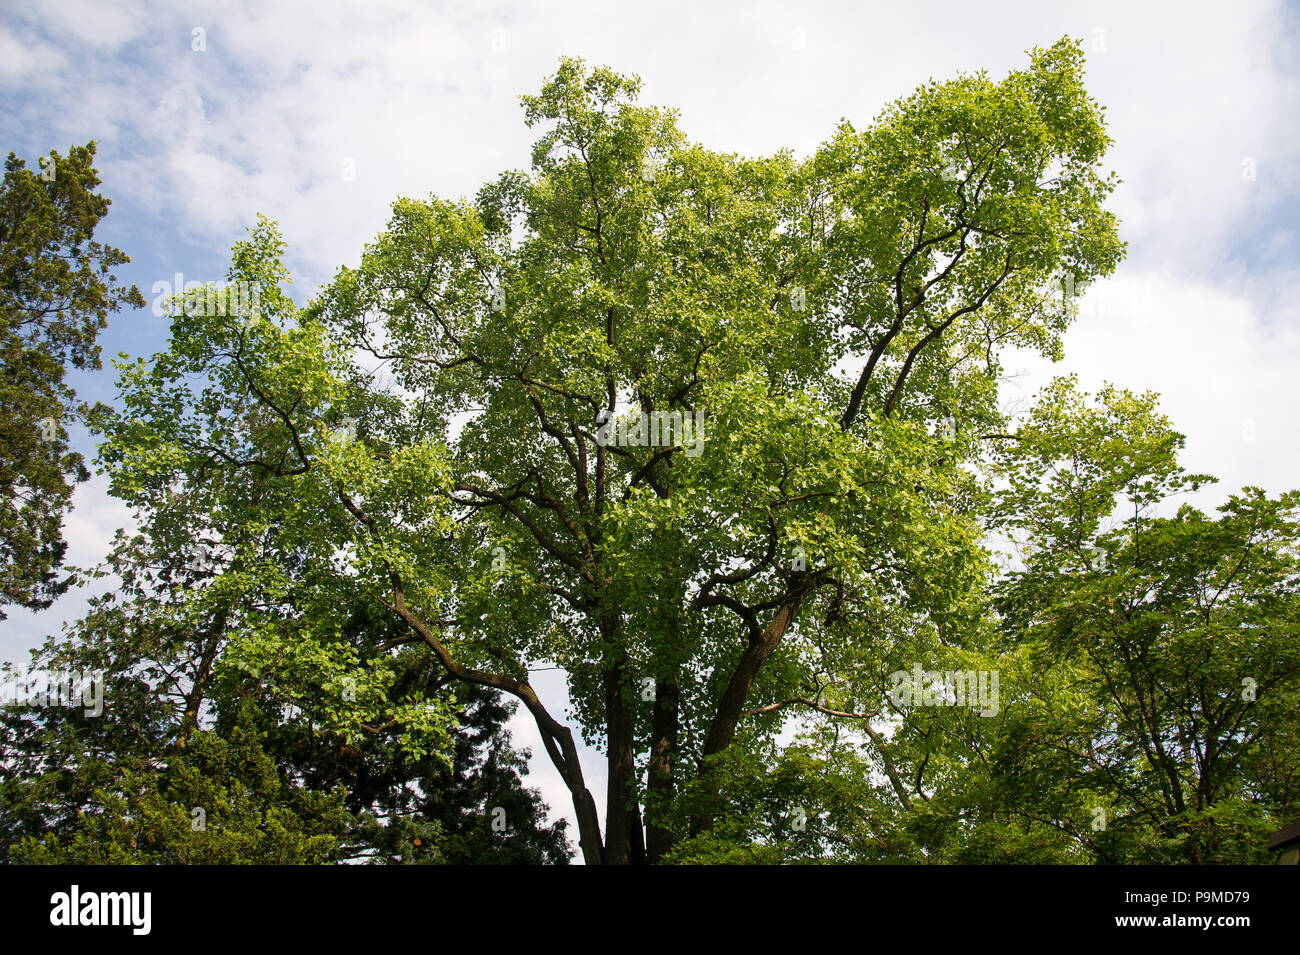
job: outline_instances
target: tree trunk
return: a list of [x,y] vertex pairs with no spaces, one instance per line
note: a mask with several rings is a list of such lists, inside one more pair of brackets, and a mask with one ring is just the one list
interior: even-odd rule
[[632,822],[630,808],[631,787],[635,768],[632,718],[624,693],[624,671],[620,662],[607,669],[604,674],[606,706],[608,779],[604,859],[607,864],[626,864],[630,861],[632,848]]
[[678,676],[675,671],[668,677],[657,681],[652,722],[652,735],[648,779],[647,815],[649,819],[646,838],[648,859],[651,864],[658,863],[672,849],[674,839],[671,830],[654,822],[671,801],[674,791],[674,758],[678,745],[679,723],[679,687]]
[[[746,648],[724,692],[718,709],[710,725],[703,749],[704,758],[719,753],[730,745],[753,683],[765,662],[776,648],[794,620],[802,601],[803,591],[799,590],[793,595],[790,601],[780,608],[771,622]],[[691,830],[693,835],[711,829],[713,820],[710,812],[692,819]]]

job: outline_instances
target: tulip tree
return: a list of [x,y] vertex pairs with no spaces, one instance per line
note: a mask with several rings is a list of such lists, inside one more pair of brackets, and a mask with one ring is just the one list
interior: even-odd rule
[[[1101,109],[1085,92],[1079,46],[1063,39],[1000,81],[979,73],[921,87],[860,129],[845,121],[812,156],[736,157],[687,140],[672,112],[638,104],[639,81],[569,59],[524,105],[525,121],[540,132],[529,169],[491,179],[471,201],[399,199],[387,230],[301,310],[283,292],[282,240],[268,221],[236,248],[229,278],[257,287],[258,310],[234,316],[177,314],[168,352],[121,368],[124,407],[102,452],[116,491],[151,516],[178,499],[204,515],[216,570],[188,603],[221,603],[245,657],[281,674],[284,691],[338,732],[395,731],[414,749],[437,749],[449,713],[417,698],[394,701],[388,657],[361,658],[342,632],[343,610],[362,601],[402,626],[402,640],[426,643],[453,680],[495,687],[523,702],[572,798],[587,864],[705,858],[736,820],[731,783],[764,753],[782,758],[784,718],[799,714],[814,733],[849,723],[880,746],[864,763],[889,774],[872,720],[890,705],[850,675],[902,645],[961,647],[985,634],[991,562],[982,543],[990,495],[980,467],[1006,425],[996,399],[1002,349],[1019,345],[1056,357],[1078,290],[1114,269],[1122,254],[1101,162],[1107,142]],[[578,758],[580,739],[602,750],[608,765],[603,824]],[[533,675],[548,667],[567,674],[569,709],[538,692]],[[816,766],[790,749],[787,765]]]

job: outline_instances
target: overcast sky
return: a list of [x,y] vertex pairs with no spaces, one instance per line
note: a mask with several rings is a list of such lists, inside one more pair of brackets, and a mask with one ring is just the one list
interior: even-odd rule
[[[0,1],[0,146],[27,159],[94,139],[111,211],[95,237],[124,249],[134,260],[121,274],[147,296],[156,281],[224,279],[229,249],[260,212],[278,221],[287,240],[294,298],[301,304],[383,228],[395,197],[470,197],[501,170],[527,167],[532,134],[523,124],[518,95],[535,92],[565,54],[643,77],[643,101],[678,108],[686,135],[712,149],[747,154],[814,151],[842,117],[865,126],[884,105],[926,81],[984,68],[995,78],[1027,64],[1026,49],[1070,35],[1085,42],[1089,90],[1105,106],[1114,145],[1107,161],[1124,182],[1111,200],[1130,252],[1115,277],[1089,292],[1060,366],[1013,360],[1028,372],[1017,386],[1027,395],[1061,371],[1076,371],[1091,390],[1105,382],[1162,393],[1164,409],[1188,438],[1184,466],[1223,479],[1197,502],[1212,509],[1230,491],[1251,483],[1275,492],[1300,485],[1294,416],[1300,400],[1300,308],[1295,301],[1300,197],[1300,9],[1280,3],[937,3],[593,2],[589,3],[273,2],[120,3],[115,0]],[[130,520],[99,477],[79,490],[66,526],[74,565],[101,561],[113,531]],[[16,660],[85,609],[84,595],[72,593],[39,615],[12,609],[0,628],[0,659]],[[165,345],[166,322],[147,309],[117,316],[101,339],[106,353],[151,354]],[[568,799],[528,720],[515,718],[516,741],[533,749],[533,777],[555,812],[572,818]],[[110,369],[72,378],[83,398],[113,399],[113,373]],[[603,765],[589,752],[588,781],[603,808]],[[554,680],[538,679],[544,700],[564,691]]]

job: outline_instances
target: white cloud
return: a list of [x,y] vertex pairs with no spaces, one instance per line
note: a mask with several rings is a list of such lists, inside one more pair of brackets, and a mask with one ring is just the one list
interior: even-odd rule
[[29,90],[46,88],[58,83],[60,74],[67,66],[66,57],[54,46],[44,41],[36,39],[25,32],[17,33],[0,25],[0,84]]
[[57,3],[41,5],[33,11],[55,42],[61,45],[70,40],[79,41],[111,53],[135,37],[147,23],[148,19],[126,5],[112,0],[61,0]]
[[[1008,368],[1029,370],[1011,394],[1029,395],[1055,376],[1075,372],[1086,389],[1094,392],[1107,382],[1136,391],[1159,391],[1162,409],[1188,440],[1181,460],[1186,470],[1218,476],[1221,482],[1195,498],[1200,507],[1211,508],[1245,485],[1261,486],[1273,493],[1300,487],[1300,448],[1294,440],[1293,409],[1300,406],[1300,308],[1292,302],[1261,302],[1247,293],[1244,283],[1215,283],[1171,269],[1155,272],[1122,269],[1120,275],[1084,295],[1078,320],[1066,336],[1065,359],[1057,365],[1024,354],[1009,359]],[[1297,272],[1271,277],[1279,285],[1292,285]]]

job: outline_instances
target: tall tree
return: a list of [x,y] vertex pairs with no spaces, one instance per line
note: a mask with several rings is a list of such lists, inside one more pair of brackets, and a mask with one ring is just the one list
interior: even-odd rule
[[[248,658],[310,662],[330,699],[347,672],[374,689],[391,684],[392,653],[361,660],[341,650],[339,608],[362,602],[401,624],[402,638],[425,643],[451,678],[513,694],[529,711],[573,799],[583,857],[589,864],[682,858],[709,848],[731,818],[726,781],[746,760],[775,746],[782,711],[859,724],[881,701],[834,698],[864,655],[916,637],[955,647],[983,633],[982,590],[992,571],[980,538],[988,499],[976,471],[986,436],[1005,430],[996,401],[1000,348],[1019,344],[1056,356],[1077,289],[1114,268],[1122,252],[1100,162],[1107,142],[1100,109],[1084,91],[1080,48],[1064,39],[997,83],[981,73],[923,87],[861,131],[846,123],[811,157],[735,158],[686,142],[671,113],[635,104],[639,81],[567,59],[537,95],[524,97],[527,123],[542,128],[530,171],[503,174],[471,202],[398,200],[389,229],[304,310],[282,293],[281,239],[268,224],[236,250],[230,277],[259,285],[262,316],[180,315],[169,351],[121,370],[125,405],[101,453],[116,492],[138,507],[162,507],[170,488],[183,488],[220,538]],[[607,755],[605,831],[578,759],[576,736],[529,682],[536,668],[565,668],[575,722]],[[408,706],[383,717],[401,723],[419,715]]]
[[37,608],[48,606],[69,584],[57,574],[66,550],[61,524],[76,484],[90,477],[81,455],[69,449],[67,424],[90,411],[65,381],[67,368],[99,369],[98,333],[107,326],[108,315],[126,305],[142,308],[145,302],[136,286],[119,286],[111,270],[130,260],[122,251],[92,240],[94,232],[111,202],[95,191],[101,182],[92,164],[97,145],[92,141],[83,147],[72,147],[65,158],[54,151],[41,158],[39,171],[27,170],[25,162],[10,152],[0,193],[0,620],[8,603]]
[[1295,764],[1300,696],[1300,492],[1271,497],[1254,487],[1229,496],[1216,519],[1187,504],[1171,509],[1180,494],[1212,479],[1183,472],[1175,458],[1183,439],[1154,408],[1154,398],[1107,389],[1090,405],[1069,378],[1050,388],[999,461],[1008,486],[1000,505],[1000,523],[1022,539],[1026,565],[1003,582],[997,593],[1000,616],[1013,643],[1033,650],[1016,678],[1022,694],[992,760],[1002,814],[1048,819],[1077,838],[1098,859],[1109,862],[1265,862],[1266,837],[1300,809],[1294,774],[1280,767]]

